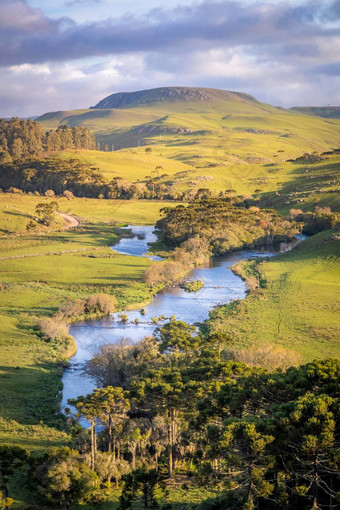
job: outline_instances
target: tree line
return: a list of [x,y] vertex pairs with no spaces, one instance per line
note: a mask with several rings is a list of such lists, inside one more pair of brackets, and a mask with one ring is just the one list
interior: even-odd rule
[[145,182],[132,183],[120,177],[116,177],[109,181],[105,178],[99,169],[74,158],[67,160],[52,158],[27,157],[17,161],[0,161],[0,186],[3,191],[14,192],[36,193],[49,196],[63,195],[69,198],[73,196],[106,199],[121,199],[125,200],[136,199],[149,199],[186,200],[190,198],[196,199],[203,195],[201,189],[195,193],[187,192],[178,193],[171,190],[171,186],[169,187],[148,176]]
[[95,139],[87,127],[76,127],[71,128],[67,125],[60,126],[55,130],[43,131],[41,124],[30,119],[26,120],[21,120],[15,117],[9,120],[4,119],[0,119],[0,162],[16,161],[25,158],[36,156],[43,152],[47,152],[71,149],[96,149],[96,144]]

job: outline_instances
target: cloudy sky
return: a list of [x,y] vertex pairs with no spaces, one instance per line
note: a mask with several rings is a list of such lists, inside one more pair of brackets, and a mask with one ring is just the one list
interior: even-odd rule
[[282,106],[305,105],[340,105],[340,0],[0,0],[0,117],[37,115],[49,111],[89,107],[110,93],[165,86],[193,86],[212,87],[247,92],[266,102]]

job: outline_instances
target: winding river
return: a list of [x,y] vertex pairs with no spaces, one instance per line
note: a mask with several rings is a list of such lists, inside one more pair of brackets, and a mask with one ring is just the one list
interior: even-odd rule
[[[89,393],[97,386],[95,380],[85,373],[86,363],[100,350],[101,346],[115,343],[125,337],[135,342],[146,336],[151,336],[157,326],[152,321],[153,317],[164,316],[168,319],[173,314],[178,319],[192,324],[206,320],[209,315],[209,311],[219,305],[228,303],[236,299],[243,299],[247,294],[246,286],[243,280],[232,272],[231,268],[237,261],[257,257],[269,257],[281,252],[292,249],[299,241],[303,240],[306,236],[299,236],[290,243],[282,243],[276,248],[257,250],[244,250],[233,253],[227,256],[211,258],[210,263],[191,272],[187,279],[194,280],[201,279],[205,285],[198,291],[193,293],[177,288],[167,289],[155,295],[149,305],[145,306],[145,315],[141,315],[139,310],[123,312],[128,315],[128,323],[122,323],[119,319],[120,312],[101,319],[81,322],[75,324],[70,327],[70,333],[76,340],[77,350],[63,376],[63,392],[61,406],[64,410],[68,399]],[[130,238],[123,238],[112,249],[122,254],[138,256],[148,256],[152,259],[160,260],[148,254],[148,244],[155,242],[157,238],[153,233],[154,227],[150,226],[129,226],[135,236]],[[135,318],[139,318],[139,324],[134,323]]]

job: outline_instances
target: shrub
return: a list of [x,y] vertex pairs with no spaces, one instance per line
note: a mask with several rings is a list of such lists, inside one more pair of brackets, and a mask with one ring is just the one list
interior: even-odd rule
[[276,347],[272,345],[267,345],[259,347],[252,347],[245,349],[231,348],[224,352],[224,357],[233,361],[246,363],[247,365],[261,367],[271,370],[274,370],[278,368],[287,368],[290,366],[298,365],[300,362],[300,356],[297,352],[281,347]]
[[85,309],[87,312],[92,313],[109,314],[115,312],[116,301],[114,296],[101,293],[99,294],[92,295],[86,300]]
[[63,316],[71,319],[79,317],[83,315],[85,311],[85,300],[78,299],[76,300],[68,300],[66,304],[62,306],[59,310],[60,312]]
[[56,341],[60,340],[62,341],[69,337],[67,325],[63,316],[58,315],[53,317],[48,317],[40,320],[38,324],[40,330],[44,338],[45,339],[51,341]]
[[119,315],[119,317],[121,321],[121,322],[126,323],[128,320],[128,315],[123,313]]
[[199,290],[203,287],[203,281],[201,280],[198,280],[194,281],[189,281],[185,282],[180,286],[187,292],[195,292]]
[[65,190],[63,193],[63,196],[67,198],[68,199],[72,199],[74,198],[74,194],[70,191],[69,190]]

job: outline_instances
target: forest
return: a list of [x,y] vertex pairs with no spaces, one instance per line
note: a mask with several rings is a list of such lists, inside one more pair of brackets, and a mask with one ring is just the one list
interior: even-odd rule
[[154,337],[144,339],[137,344],[122,343],[102,350],[89,364],[88,369],[101,387],[88,394],[69,401],[78,417],[88,421],[90,428],[86,430],[69,417],[73,441],[70,447],[55,448],[42,456],[29,457],[23,448],[2,446],[1,473],[5,481],[26,464],[29,468],[28,475],[39,500],[66,507],[76,502],[98,503],[107,499],[115,486],[122,486],[119,508],[172,508],[166,501],[166,481],[179,475],[216,495],[201,503],[199,509],[281,509],[300,508],[304,510],[322,508],[335,509],[340,501],[339,469],[340,447],[338,434],[340,417],[339,397],[340,379],[340,361],[334,359],[322,360],[291,368],[271,371],[228,360],[226,338],[219,334],[205,336],[194,327],[172,318],[170,322],[157,329]]
[[95,140],[88,127],[80,127],[76,126],[71,129],[68,125],[63,125],[54,130],[46,131],[44,134],[41,124],[30,119],[24,120],[15,117],[9,120],[0,119],[0,162],[16,161],[21,159],[38,155],[43,152],[48,152],[75,148],[76,149],[93,149],[96,147]]

